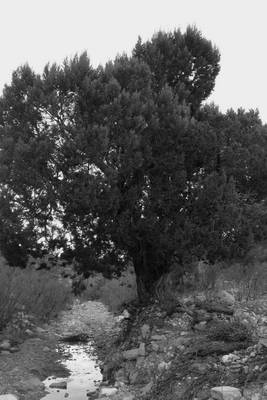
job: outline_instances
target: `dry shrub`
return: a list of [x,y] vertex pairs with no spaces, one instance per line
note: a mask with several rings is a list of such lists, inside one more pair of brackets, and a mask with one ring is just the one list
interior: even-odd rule
[[28,269],[24,269],[9,267],[2,258],[0,261],[0,330],[12,321],[17,319],[19,315],[34,317],[37,321],[45,321],[54,316],[67,305],[71,298],[71,289],[60,282],[52,275],[47,271],[33,271]]
[[86,290],[83,292],[82,297],[83,299],[92,300],[98,300],[104,303],[112,311],[118,311],[123,305],[128,303],[136,299],[137,295],[136,278],[133,267],[129,266],[121,275],[119,278],[114,277],[111,279],[104,278],[102,274],[96,274],[89,278],[86,283]]
[[232,265],[228,268],[222,272],[220,279],[222,288],[223,287],[229,290],[230,288],[234,292],[235,296],[238,301],[245,301],[254,300],[258,298],[267,293],[267,262],[257,263],[256,261],[255,263],[245,264],[241,264],[237,263]]

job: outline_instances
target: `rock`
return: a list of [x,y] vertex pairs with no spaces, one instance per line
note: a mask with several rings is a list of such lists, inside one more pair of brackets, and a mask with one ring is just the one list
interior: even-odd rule
[[141,389],[142,396],[143,394],[144,396],[150,392],[153,386],[153,381],[151,381]]
[[122,398],[122,400],[134,400],[135,396],[133,394],[129,393],[130,394],[124,394]]
[[46,346],[43,348],[44,353],[45,352],[49,352],[50,350],[50,348]]
[[191,367],[194,371],[199,373],[202,374],[206,373],[209,368],[209,365],[204,363],[198,362],[194,362]]
[[3,394],[5,395],[0,395],[0,400],[18,400],[18,397],[12,394]]
[[234,296],[225,290],[220,290],[216,296],[217,299],[224,304],[231,307],[234,306],[235,302],[235,300]]
[[200,332],[205,330],[206,329],[207,321],[202,321],[194,325],[194,329]]
[[67,382],[65,381],[62,381],[58,382],[53,382],[52,385],[51,383],[49,387],[51,388],[60,389],[67,389]]
[[150,335],[150,326],[148,324],[144,324],[143,326],[142,324],[141,331],[141,335],[144,340],[148,339]]
[[266,397],[267,393],[267,384],[266,382],[263,386],[262,391],[263,395],[265,395]]
[[145,344],[143,343],[141,343],[139,347],[140,348],[135,348],[128,350],[123,351],[122,355],[124,359],[129,360],[134,360],[138,358],[140,356],[145,356]]
[[212,399],[219,400],[240,400],[242,397],[240,390],[234,387],[226,386],[222,386],[218,387],[213,387],[210,392]]
[[11,345],[10,341],[8,340],[3,340],[0,344],[0,350],[10,350],[12,346]]
[[145,356],[146,352],[145,354],[145,343],[140,343],[139,348],[139,356]]
[[160,347],[157,343],[158,342],[151,342],[151,346],[152,350],[156,352],[159,351]]
[[230,353],[231,354],[223,355],[222,358],[222,362],[226,364],[228,363],[232,363],[231,362],[239,360],[239,357],[237,355]]
[[26,334],[30,336],[32,336],[34,334],[33,331],[29,330],[31,329],[26,329],[25,331],[25,335]]
[[123,351],[122,355],[124,359],[129,360],[134,360],[138,358],[139,354],[139,348],[134,348],[132,349]]
[[117,393],[118,389],[114,387],[102,387],[100,390],[99,395],[102,396],[111,396]]
[[19,350],[19,348],[14,346],[15,347],[11,347],[9,351],[12,353],[18,352]]
[[152,335],[151,338],[151,340],[156,341],[161,341],[166,339],[167,338],[163,335]]
[[43,328],[39,327],[35,327],[37,328],[35,329],[38,334],[42,334],[46,332]]
[[164,361],[160,362],[158,365],[158,369],[160,372],[169,368],[170,365],[171,364]]
[[119,369],[119,370],[115,372],[114,377],[115,375],[115,380],[118,382],[122,382],[126,384],[128,383],[128,379],[124,369],[123,368]]
[[130,318],[130,314],[127,309],[125,309],[122,314],[122,315],[125,319],[129,319]]

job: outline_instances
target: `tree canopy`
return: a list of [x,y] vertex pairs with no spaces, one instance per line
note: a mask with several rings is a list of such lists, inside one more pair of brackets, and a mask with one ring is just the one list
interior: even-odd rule
[[103,66],[93,69],[86,53],[64,61],[62,65],[46,65],[42,75],[35,74],[27,64],[14,71],[11,84],[6,86],[0,101],[0,176],[1,250],[12,264],[24,263],[28,253],[61,248],[75,256],[85,270],[114,265],[119,267],[131,259],[136,271],[140,296],[153,289],[153,283],[173,265],[182,270],[195,260],[205,257],[212,261],[234,257],[245,253],[254,240],[260,240],[266,236],[266,219],[267,129],[262,124],[256,111],[232,110],[223,115],[216,106],[203,104],[212,91],[219,71],[219,51],[195,28],[189,27],[184,34],[179,30],[169,33],[160,32],[145,44],[139,39],[131,56],[122,55]]

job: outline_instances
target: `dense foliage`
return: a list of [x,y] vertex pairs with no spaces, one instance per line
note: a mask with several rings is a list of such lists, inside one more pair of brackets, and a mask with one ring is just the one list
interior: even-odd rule
[[85,53],[59,65],[46,65],[42,75],[35,74],[27,64],[13,73],[12,83],[6,87],[0,100],[0,214],[1,251],[13,265],[24,262],[28,253],[61,248],[79,260],[84,269],[90,270],[109,265],[121,266],[128,258],[133,261],[138,280],[139,296],[152,289],[155,281],[171,267],[176,266],[181,272],[195,260],[204,257],[212,261],[243,255],[254,241],[266,237],[266,220],[267,130],[260,120],[257,112],[240,110],[223,114],[213,105],[202,105],[213,89],[219,69],[219,52],[197,29],[189,27],[185,32],[159,33],[146,43],[138,40],[131,57],[123,55],[101,67],[94,69]]

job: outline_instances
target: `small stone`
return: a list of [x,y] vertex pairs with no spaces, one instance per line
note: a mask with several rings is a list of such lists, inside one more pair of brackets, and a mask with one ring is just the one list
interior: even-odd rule
[[140,343],[139,348],[139,356],[145,356],[146,352],[145,354],[145,343]]
[[50,348],[46,346],[43,348],[44,353],[45,352],[49,352],[50,350]]
[[155,342],[151,342],[151,346],[153,351],[157,352],[160,348],[160,346]]
[[3,340],[1,344],[0,342],[0,349],[3,350],[9,350],[11,347],[10,341],[8,340],[4,340],[4,342]]
[[53,382],[52,385],[51,383],[49,387],[51,388],[60,389],[65,389],[63,390],[67,389],[67,382],[65,381],[62,381],[58,382]]
[[240,390],[234,387],[226,386],[219,386],[221,387],[216,387],[212,388],[210,392],[212,399],[219,400],[240,400],[242,396]]
[[118,389],[114,387],[102,387],[100,390],[99,395],[102,396],[111,396],[117,393]]
[[142,337],[144,340],[149,338],[150,334],[150,326],[147,324],[143,324],[145,325],[142,325],[141,329],[141,333]]
[[153,341],[161,341],[166,339],[164,335],[152,335],[151,338]]

